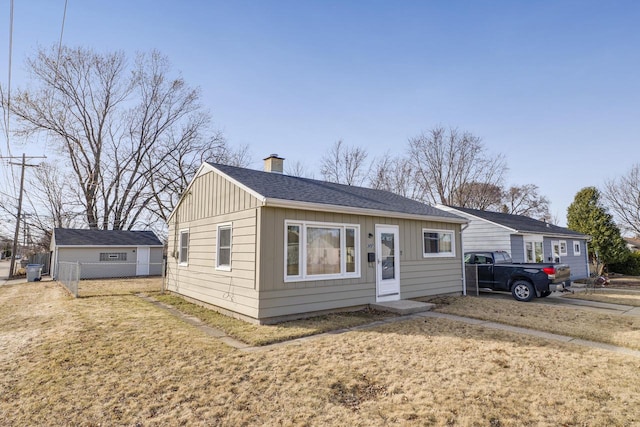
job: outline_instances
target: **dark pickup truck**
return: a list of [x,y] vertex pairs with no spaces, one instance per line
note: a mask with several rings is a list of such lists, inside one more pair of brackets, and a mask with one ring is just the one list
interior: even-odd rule
[[539,263],[513,263],[509,253],[502,251],[480,251],[465,253],[465,262],[467,266],[474,265],[477,269],[478,288],[490,289],[496,291],[509,291],[517,301],[530,301],[536,297],[546,297],[553,291],[560,291],[570,286],[570,267],[565,264]]

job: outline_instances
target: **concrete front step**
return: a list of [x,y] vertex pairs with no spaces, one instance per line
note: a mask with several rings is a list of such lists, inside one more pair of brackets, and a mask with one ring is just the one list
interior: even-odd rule
[[375,310],[396,313],[396,314],[405,315],[422,312],[430,311],[435,305],[435,304],[410,300],[396,300],[398,301],[382,302],[370,304],[370,307]]

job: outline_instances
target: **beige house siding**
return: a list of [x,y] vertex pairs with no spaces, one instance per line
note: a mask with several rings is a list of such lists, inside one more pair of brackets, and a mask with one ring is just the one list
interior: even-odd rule
[[[259,280],[260,298],[260,318],[267,318],[314,311],[335,309],[372,303],[376,302],[376,266],[367,262],[367,252],[375,252],[375,239],[368,237],[369,233],[375,235],[375,224],[399,225],[400,246],[400,286],[401,298],[415,298],[438,294],[462,292],[462,274],[460,244],[460,225],[428,221],[423,221],[343,214],[267,207],[261,209],[260,227],[261,231]],[[299,220],[345,224],[356,224],[360,226],[360,278],[352,278],[329,280],[310,280],[291,282],[284,282],[284,228],[285,220]],[[423,228],[455,231],[456,256],[448,258],[423,258],[422,233]]]
[[[169,235],[166,286],[168,290],[250,317],[258,318],[258,295],[256,287],[256,238],[258,234],[257,223],[259,201],[253,196],[217,174],[209,172],[196,178],[171,218],[169,225]],[[232,224],[231,271],[216,269],[217,228],[218,224]],[[189,230],[189,248],[187,265],[180,265],[177,257],[180,231]]]

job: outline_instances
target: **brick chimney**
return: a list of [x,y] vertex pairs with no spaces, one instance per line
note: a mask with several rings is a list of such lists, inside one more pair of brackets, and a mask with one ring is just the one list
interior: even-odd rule
[[264,171],[269,172],[283,174],[283,163],[285,159],[278,156],[278,154],[271,154],[266,158],[264,160]]

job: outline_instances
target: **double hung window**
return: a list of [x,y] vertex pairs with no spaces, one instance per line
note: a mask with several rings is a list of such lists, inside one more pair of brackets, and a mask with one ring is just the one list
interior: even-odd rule
[[179,252],[178,257],[180,265],[188,265],[189,239],[189,230],[181,230],[179,234]]
[[232,224],[220,224],[217,228],[217,243],[216,266],[217,269],[231,271],[231,255],[232,233]]

